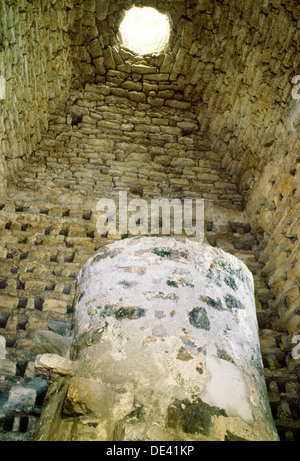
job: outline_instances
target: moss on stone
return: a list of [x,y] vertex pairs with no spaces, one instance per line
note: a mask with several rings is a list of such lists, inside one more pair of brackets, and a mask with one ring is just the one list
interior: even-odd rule
[[213,283],[218,286],[221,286],[220,276],[220,272],[219,271],[215,272],[210,268],[207,273],[206,278]]
[[171,280],[167,280],[166,284],[170,286],[172,286],[178,288],[180,286],[188,286],[194,288],[194,284],[190,281],[189,280],[184,278],[181,278],[177,281]]
[[206,304],[210,306],[217,310],[224,310],[222,303],[222,302],[218,297],[217,300],[212,299],[212,298],[208,296],[206,297],[202,297],[203,302],[208,303]]
[[231,288],[235,291],[238,289],[237,285],[234,278],[231,276],[226,276],[224,279],[225,283]]
[[166,294],[162,292],[156,292],[158,293],[151,294],[151,298],[150,299],[156,298],[160,298],[166,300],[170,300],[175,301],[177,302],[179,298],[175,293],[172,293]]
[[234,434],[228,430],[227,430],[224,441],[248,441],[247,439],[240,437]]
[[[217,260],[217,265],[223,269],[231,278],[238,278],[242,283],[246,283],[249,288],[251,288],[251,282],[249,278],[245,273],[243,267],[239,267],[235,269],[235,268],[225,261],[221,260],[219,260],[218,262]],[[230,279],[228,278],[227,282],[224,278],[226,284],[228,281],[230,284]]]
[[233,296],[229,294],[225,296],[225,302],[229,310],[236,309],[245,309],[245,307],[238,299]]
[[115,318],[118,320],[122,320],[126,318],[131,320],[135,320],[146,315],[146,311],[143,309],[134,307],[122,308],[124,307],[117,309],[119,310],[114,313]]
[[161,257],[163,259],[167,259],[176,260],[180,258],[188,259],[188,253],[184,252],[180,252],[177,250],[173,250],[169,248],[157,248],[157,247],[153,249],[152,253],[156,254],[156,255]]
[[134,307],[121,307],[118,305],[113,305],[107,304],[103,307],[99,306],[96,308],[101,310],[100,317],[104,317],[102,318],[114,316],[117,320],[121,320],[125,318],[127,318],[131,320],[137,319],[143,316],[145,316],[146,312],[145,310],[140,308]]
[[102,312],[102,316],[109,316],[113,315],[113,314],[115,307],[116,306],[109,305],[105,305]]
[[166,284],[169,286],[178,288],[178,283],[176,281],[168,280],[167,280]]
[[199,328],[210,331],[210,322],[207,315],[205,308],[199,307],[195,307],[189,314],[189,320],[190,324],[197,328]]
[[193,282],[188,279],[184,278],[180,278],[179,280],[179,284],[182,286],[188,286],[194,288],[194,286],[195,286]]
[[167,413],[167,426],[178,430],[179,429],[188,434],[200,433],[208,436],[213,425],[212,420],[212,416],[226,416],[225,411],[216,407],[210,406],[198,398],[192,402],[187,399],[181,400],[175,399],[168,408]]
[[164,249],[154,248],[153,253],[160,257],[165,259],[170,258],[171,254],[171,250],[167,248],[168,249]]
[[191,354],[183,347],[181,347],[177,354],[176,358],[179,360],[186,361],[192,360],[193,358]]

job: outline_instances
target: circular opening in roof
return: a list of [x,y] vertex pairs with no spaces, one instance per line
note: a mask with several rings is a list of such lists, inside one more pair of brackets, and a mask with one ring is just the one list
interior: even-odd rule
[[140,55],[151,54],[156,54],[164,51],[168,43],[170,34],[170,23],[167,15],[159,13],[158,11],[150,7],[141,7],[143,8],[132,7],[126,14],[120,26],[120,32],[123,46]]

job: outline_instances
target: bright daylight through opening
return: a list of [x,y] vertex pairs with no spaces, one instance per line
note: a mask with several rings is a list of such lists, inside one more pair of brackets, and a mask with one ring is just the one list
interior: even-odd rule
[[168,43],[170,32],[170,24],[167,16],[150,7],[146,7],[140,8],[134,7],[128,11],[120,27],[120,31],[123,45],[127,48],[141,55],[153,53],[158,53],[164,51]]

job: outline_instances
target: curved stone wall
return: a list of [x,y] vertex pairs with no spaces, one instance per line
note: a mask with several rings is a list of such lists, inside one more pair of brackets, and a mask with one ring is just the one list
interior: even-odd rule
[[0,9],[0,74],[5,80],[6,93],[4,99],[0,100],[0,194],[4,193],[6,185],[21,167],[22,163],[32,154],[43,133],[47,130],[50,116],[55,109],[59,101],[65,101],[68,97],[72,72],[71,67],[68,31],[68,13],[66,9],[66,2],[46,2],[40,0],[36,2],[24,1],[9,1],[1,2]]

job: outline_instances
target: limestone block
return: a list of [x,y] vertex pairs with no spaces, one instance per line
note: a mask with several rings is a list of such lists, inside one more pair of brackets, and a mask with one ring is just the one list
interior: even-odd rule
[[41,354],[44,353],[48,353],[57,354],[63,357],[68,358],[69,356],[71,343],[72,339],[69,337],[62,336],[52,331],[46,330],[37,330],[35,333],[33,343],[34,349]]
[[13,386],[9,393],[9,397],[6,405],[9,410],[22,411],[28,411],[35,403],[36,398],[37,394],[35,389],[28,387],[23,387],[21,385],[17,386]]
[[59,377],[64,376],[71,376],[73,373],[73,363],[69,360],[56,354],[45,353],[47,354],[37,354],[34,365],[37,374],[41,377],[49,382],[53,381]]
[[106,69],[115,69],[116,67],[116,66],[111,48],[110,47],[103,50],[104,64]]
[[144,93],[140,92],[133,91],[129,91],[128,96],[131,99],[137,102],[142,102],[146,101],[146,95]]
[[174,61],[173,55],[165,54],[163,63],[162,64],[160,70],[161,73],[170,73],[172,69]]
[[95,16],[94,14],[89,12],[85,12],[85,15],[84,13],[82,23],[84,26],[91,27],[95,25]]
[[170,134],[176,136],[180,136],[182,135],[182,131],[181,128],[175,127],[171,127],[161,126],[161,129],[160,129],[162,133]]
[[177,126],[183,130],[185,134],[190,134],[192,131],[197,129],[198,127],[199,126],[195,123],[186,121],[182,121],[177,123]]
[[70,380],[66,397],[64,401],[63,412],[64,416],[68,417],[80,416],[89,414],[93,416],[101,415],[101,419],[109,419],[110,413],[113,409],[114,393],[105,386],[100,384],[95,381],[80,377],[72,377]]
[[133,64],[132,67],[132,72],[138,73],[141,74],[153,74],[157,73],[157,68],[155,67],[147,66],[140,64]]
[[159,87],[157,84],[151,84],[147,82],[143,82],[142,87],[144,92],[146,93],[150,93],[152,91],[157,91]]
[[[70,436],[80,439],[84,431],[89,440],[165,440],[188,440],[192,441],[240,439],[247,440],[278,440],[270,410],[263,373],[255,309],[252,275],[243,263],[233,256],[208,245],[182,239],[139,237],[111,244],[103,248],[86,262],[78,277],[75,301],[74,336],[72,347],[72,365],[68,363],[66,374],[74,376],[71,381],[66,379],[52,385],[39,425],[37,440],[70,440]],[[103,393],[108,396],[109,416],[103,414]],[[63,408],[72,418],[66,421],[56,409]],[[39,369],[48,368],[37,363]],[[47,373],[51,375],[49,364]]]
[[185,49],[190,49],[192,45],[193,39],[193,27],[194,27],[192,22],[185,22],[183,28],[182,32],[181,43],[182,47],[187,48]]
[[184,48],[180,48],[177,54],[174,66],[173,67],[173,73],[177,73],[177,74],[181,73],[182,70],[185,63],[187,52],[188,51]]
[[67,309],[67,305],[68,303],[66,301],[53,299],[45,299],[43,306],[43,311],[50,311],[60,313],[65,313]]
[[3,357],[0,361],[0,375],[1,377],[14,376],[16,375],[16,364],[12,361],[8,359],[4,358]]
[[287,330],[290,335],[294,334],[295,335],[300,332],[300,315],[295,315],[288,321],[286,326]]
[[160,73],[156,74],[147,74],[143,76],[144,81],[148,81],[161,82],[168,82],[169,78],[169,74],[167,73]]
[[150,96],[147,98],[147,102],[152,105],[155,106],[159,107],[163,106],[165,101],[164,100],[163,98],[156,97]]
[[183,101],[172,99],[166,101],[166,105],[169,107],[177,109],[184,109],[182,110],[188,109],[191,107],[191,103],[187,102],[188,101]]
[[105,19],[107,15],[109,0],[96,0],[96,11],[97,17],[101,20]]
[[94,59],[99,57],[102,56],[102,44],[97,40],[93,40],[90,45],[91,57]]
[[110,89],[108,86],[101,84],[96,85],[94,84],[86,84],[85,87],[85,91],[95,93],[99,93],[105,95],[109,95],[110,93]]
[[16,297],[11,296],[7,295],[1,295],[0,298],[0,307],[3,307],[7,309],[12,309],[17,307],[18,303],[18,298]]
[[[126,81],[127,82],[122,83],[122,87],[125,89],[127,89],[133,91],[141,91],[143,86],[144,85],[140,82],[134,82],[130,80]],[[145,89],[144,87],[144,91],[146,91]]]

